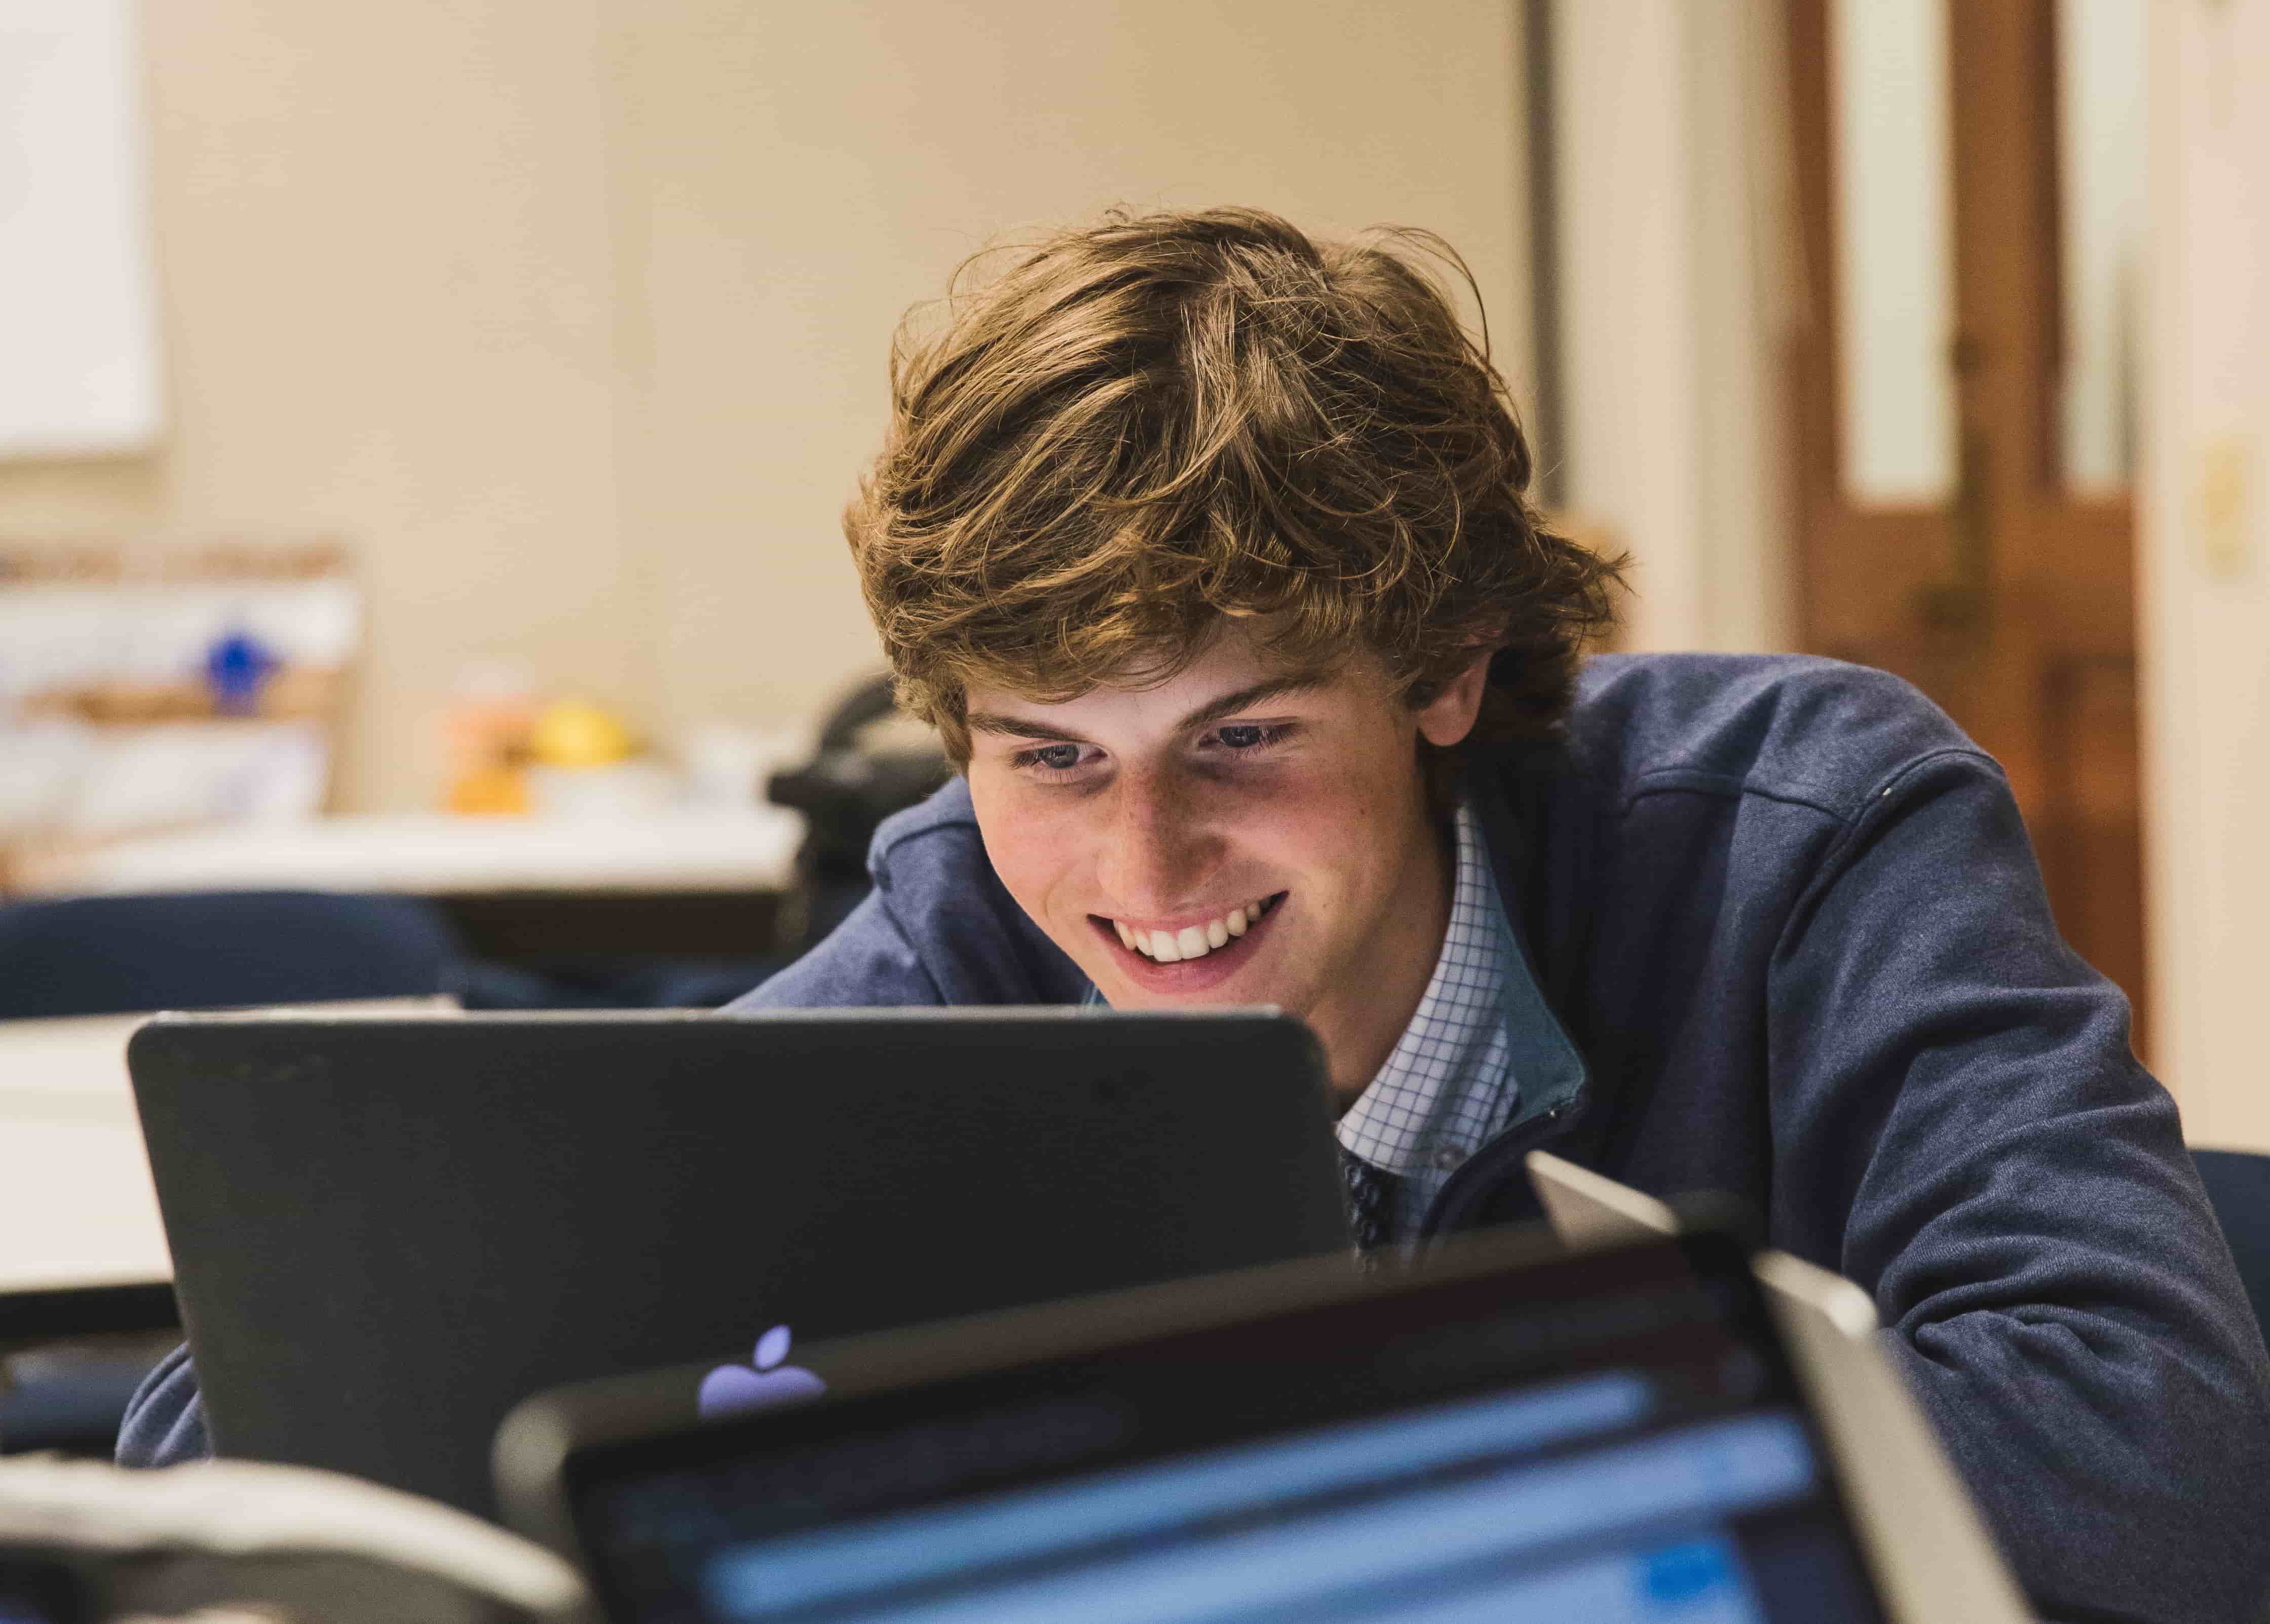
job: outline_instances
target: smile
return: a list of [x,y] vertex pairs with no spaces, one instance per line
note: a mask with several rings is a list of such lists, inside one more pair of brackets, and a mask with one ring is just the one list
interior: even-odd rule
[[1176,931],[1142,928],[1115,918],[1109,921],[1124,946],[1163,964],[1198,959],[1238,938],[1274,907],[1283,893],[1233,908],[1203,923],[1184,926]]
[[1287,893],[1280,893],[1234,908],[1208,920],[1171,929],[1151,927],[1116,918],[1090,916],[1098,929],[1108,928],[1116,935],[1124,949],[1148,962],[1163,966],[1204,959],[1239,943],[1251,929],[1277,908]]

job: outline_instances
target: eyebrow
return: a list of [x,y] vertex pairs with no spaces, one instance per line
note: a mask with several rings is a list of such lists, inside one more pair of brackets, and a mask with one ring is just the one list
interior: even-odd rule
[[[1313,675],[1289,675],[1269,679],[1219,697],[1186,715],[1174,726],[1176,732],[1204,727],[1270,699],[1312,691],[1324,685],[1323,677]],[[969,713],[965,723],[970,730],[1013,738],[1084,744],[1094,743],[1077,733],[1034,719],[980,711]]]

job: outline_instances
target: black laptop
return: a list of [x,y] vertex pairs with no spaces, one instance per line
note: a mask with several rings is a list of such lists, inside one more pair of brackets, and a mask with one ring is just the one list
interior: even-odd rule
[[501,1493],[512,1522],[583,1561],[614,1624],[1309,1624],[1584,1620],[1587,1624],[1858,1624],[1888,1617],[1841,1494],[1831,1453],[1762,1301],[1740,1235],[1710,1229],[1578,1255],[1535,1233],[1457,1239],[1416,1272],[1365,1278],[1309,1263],[814,1348],[808,1358],[826,1392],[727,1421],[654,1426],[650,1390],[625,1380],[539,1396],[514,1413],[497,1441]]
[[219,1452],[341,1470],[487,1514],[489,1442],[504,1413],[530,1392],[582,1378],[698,1361],[679,1399],[687,1416],[766,1401],[798,1383],[799,1350],[825,1338],[1296,1257],[1349,1253],[1321,1051],[1304,1025],[1272,1013],[1153,1014],[1051,1009],[341,1020],[168,1015],[137,1032],[128,1057],[189,1335]]

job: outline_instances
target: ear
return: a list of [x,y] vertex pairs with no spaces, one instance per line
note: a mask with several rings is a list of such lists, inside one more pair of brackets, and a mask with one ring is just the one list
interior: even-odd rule
[[1473,727],[1486,687],[1489,663],[1495,649],[1482,649],[1429,701],[1415,712],[1421,733],[1428,743],[1445,749],[1461,742]]

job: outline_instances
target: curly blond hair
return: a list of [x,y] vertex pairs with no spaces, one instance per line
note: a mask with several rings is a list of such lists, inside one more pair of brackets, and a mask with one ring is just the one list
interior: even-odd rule
[[[1198,656],[1227,618],[1265,618],[1265,656],[1298,671],[1328,671],[1368,649],[1411,704],[1421,704],[1485,648],[1497,649],[1473,743],[1547,736],[1562,721],[1585,640],[1609,626],[1621,565],[1552,532],[1525,498],[1532,458],[1487,341],[1472,339],[1421,257],[1440,257],[1480,296],[1464,260],[1431,232],[1378,227],[1349,242],[1319,241],[1257,209],[1222,208],[1198,212],[1107,213],[1099,223],[970,256],[950,282],[942,328],[922,337],[918,306],[894,337],[888,438],[844,514],[844,530],[905,709],[935,724],[956,764],[968,764],[967,685],[979,681],[1042,702],[1068,699],[1106,681],[1165,680]],[[981,264],[1005,251],[1015,262],[982,286],[967,286]]]

